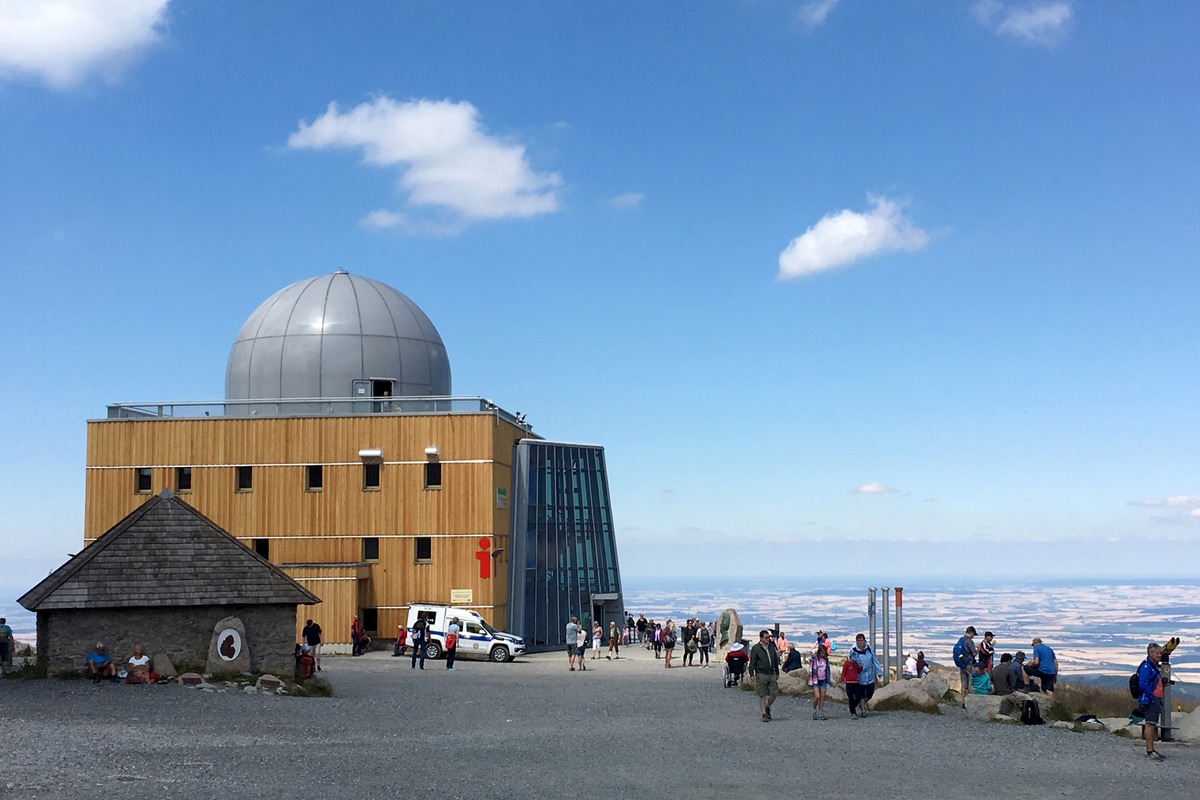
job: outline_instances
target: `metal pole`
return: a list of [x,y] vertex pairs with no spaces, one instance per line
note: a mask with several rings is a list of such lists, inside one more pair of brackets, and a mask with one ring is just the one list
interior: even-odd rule
[[895,603],[896,609],[895,613],[896,643],[897,671],[897,676],[902,676],[905,662],[905,655],[903,647],[902,619],[903,587],[895,587]]
[[869,643],[872,649],[875,650],[876,642],[876,594],[877,590],[874,586],[868,589],[868,607],[869,629]]
[[890,680],[889,661],[890,635],[889,637],[890,599],[890,588],[886,586],[882,588],[883,594],[883,613],[882,636],[883,640],[882,655],[883,681],[884,685],[888,684]]
[[1170,657],[1169,653],[1164,653],[1160,666],[1161,678],[1163,690],[1161,718],[1159,732],[1160,741],[1169,742],[1174,741],[1172,725],[1171,702],[1171,666],[1169,662]]

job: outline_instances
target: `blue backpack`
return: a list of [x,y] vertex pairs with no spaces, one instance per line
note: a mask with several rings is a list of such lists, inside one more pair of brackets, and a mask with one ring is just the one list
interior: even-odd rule
[[971,656],[967,648],[967,636],[962,636],[955,645],[953,651],[953,656],[954,664],[960,669],[965,669],[972,665],[974,660]]

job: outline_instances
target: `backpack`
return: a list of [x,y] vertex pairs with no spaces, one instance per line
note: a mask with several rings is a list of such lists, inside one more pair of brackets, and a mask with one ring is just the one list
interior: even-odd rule
[[956,667],[960,669],[966,669],[974,662],[967,648],[966,642],[967,638],[963,635],[955,645],[953,651],[953,659]]
[[710,644],[711,638],[710,633],[707,628],[701,628],[699,634],[700,644],[706,647]]
[[1136,700],[1140,700],[1141,694],[1139,673],[1137,671],[1130,676],[1128,684],[1129,691],[1132,697]]
[[857,683],[862,671],[860,666],[852,658],[847,658],[842,666],[842,680],[843,684],[850,684]]
[[1038,703],[1032,699],[1027,699],[1023,704],[1020,718],[1022,723],[1026,725],[1043,725],[1044,721],[1041,715]]

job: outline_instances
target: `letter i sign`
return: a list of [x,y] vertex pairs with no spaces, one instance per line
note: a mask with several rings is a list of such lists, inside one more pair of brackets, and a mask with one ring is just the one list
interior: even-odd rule
[[474,555],[479,562],[480,579],[490,579],[491,575],[491,564],[490,539],[486,537],[481,537],[479,541],[480,550]]

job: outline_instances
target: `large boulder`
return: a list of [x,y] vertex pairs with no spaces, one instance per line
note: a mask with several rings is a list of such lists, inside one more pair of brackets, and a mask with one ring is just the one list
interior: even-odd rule
[[734,643],[740,641],[743,637],[743,627],[737,611],[732,608],[727,608],[721,615],[718,625],[718,646],[720,650],[725,651]]
[[872,707],[881,710],[903,710],[917,708],[931,711],[937,708],[940,696],[936,697],[932,696],[923,681],[918,679],[895,681],[877,689],[874,694],[872,701]]
[[785,695],[798,696],[809,693],[811,688],[807,683],[807,671],[800,669],[787,673],[781,673],[779,679],[780,693]]
[[152,663],[154,671],[161,676],[168,677],[175,677],[177,673],[172,661],[166,653],[159,653],[152,656]]
[[1000,697],[1001,703],[1000,712],[1021,719],[1024,704],[1027,699],[1032,699],[1038,704],[1040,713],[1043,719],[1047,719],[1054,700],[1044,693],[1038,692],[1024,693],[1019,691]]
[[1173,735],[1175,740],[1190,743],[1200,743],[1200,713],[1194,711],[1190,713],[1182,712],[1172,712],[1172,719]]
[[939,672],[930,672],[923,678],[919,680],[927,692],[932,696],[939,700],[943,699],[946,694],[949,690],[949,684],[947,678]]
[[[1132,726],[1128,717],[1120,717],[1116,718],[1102,718],[1098,721],[1109,731],[1115,733],[1122,731]],[[1132,730],[1129,735],[1133,735]]]
[[1001,713],[1001,705],[1004,697],[992,695],[980,695],[972,694],[967,696],[965,702],[967,714],[969,718],[982,721],[993,721],[997,715]]

